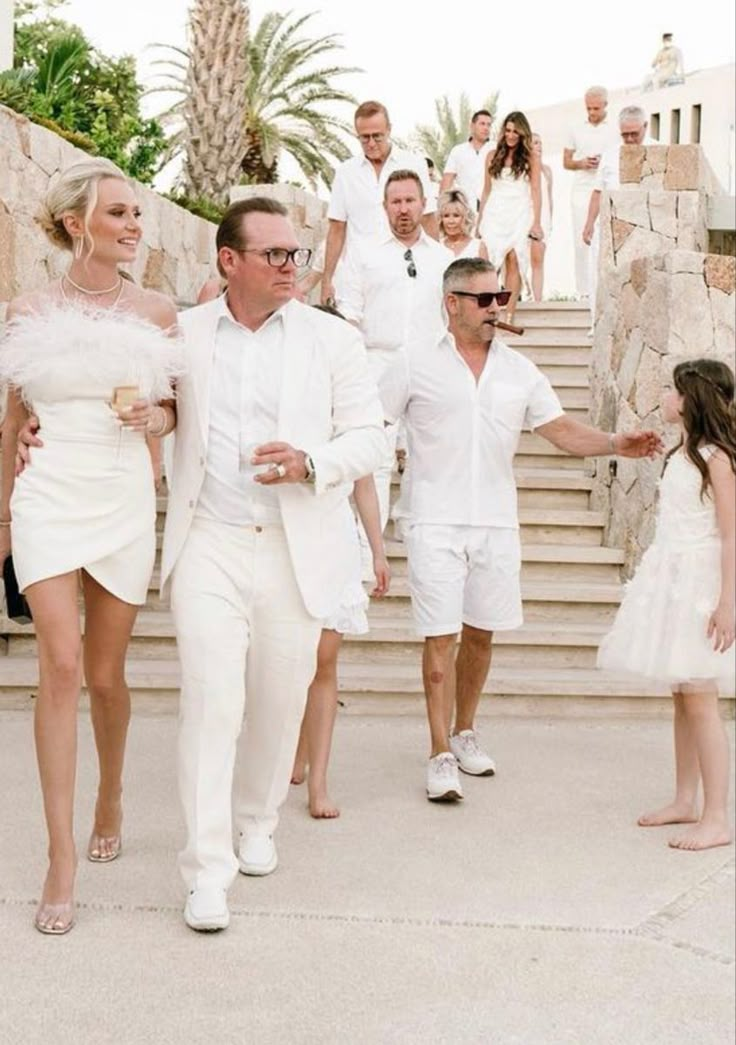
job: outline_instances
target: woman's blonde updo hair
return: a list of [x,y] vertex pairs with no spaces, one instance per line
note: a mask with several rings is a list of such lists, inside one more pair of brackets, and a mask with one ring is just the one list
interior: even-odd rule
[[[106,178],[117,178],[127,182],[127,176],[112,161],[102,158],[91,158],[74,164],[62,171],[50,187],[40,213],[36,220],[54,246],[69,250],[74,248],[73,239],[65,227],[63,218],[70,213],[82,218],[86,229],[89,218],[97,203],[99,182]],[[85,237],[88,242],[88,254],[92,253],[94,245],[87,233]]]

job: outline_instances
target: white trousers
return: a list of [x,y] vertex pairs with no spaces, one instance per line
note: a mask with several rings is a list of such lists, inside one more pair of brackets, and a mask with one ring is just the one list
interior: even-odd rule
[[571,194],[572,226],[575,266],[576,291],[579,297],[588,297],[590,293],[589,275],[590,271],[590,249],[584,242],[582,236],[587,218],[592,188],[590,186],[580,187],[574,186]]
[[[277,825],[279,808],[286,798],[308,687],[314,675],[321,622],[307,614],[295,578],[284,533],[280,527],[237,527],[196,519],[173,573],[172,604],[182,671],[179,731],[179,785],[186,826],[186,845],[180,856],[180,869],[188,889],[215,884],[227,889],[239,871],[233,843],[233,811],[236,831],[271,834]],[[237,779],[234,799],[233,780],[237,761]],[[245,710],[245,726],[238,743]]]
[[[381,531],[385,530],[390,515],[390,498],[391,480],[396,461],[396,453],[399,430],[399,423],[385,427],[387,446],[386,454],[382,463],[374,473],[374,478],[379,506]],[[370,374],[378,384],[383,374],[396,360],[398,350],[369,349],[367,355]],[[363,580],[373,581],[372,555],[365,530],[360,520],[358,520],[358,532],[361,551],[361,567]]]

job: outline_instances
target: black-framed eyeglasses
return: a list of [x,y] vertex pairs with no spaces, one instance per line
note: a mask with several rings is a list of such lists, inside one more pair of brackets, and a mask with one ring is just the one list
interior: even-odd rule
[[508,303],[511,297],[511,291],[505,290],[494,292],[488,292],[476,293],[454,290],[449,292],[456,296],[471,298],[475,299],[476,303],[479,308],[489,308],[495,299],[499,307],[505,307]]
[[379,144],[386,140],[387,135],[382,132],[360,134],[356,135],[362,144],[368,144],[372,142]]
[[405,261],[407,262],[407,272],[410,278],[417,278],[417,269],[413,257],[412,249],[410,248],[405,251],[403,256]]
[[312,250],[307,248],[297,248],[292,250],[288,250],[284,248],[270,248],[265,250],[253,249],[237,249],[236,252],[241,253],[255,253],[266,258],[269,265],[273,267],[281,268],[291,260],[296,268],[302,268],[309,265],[312,255]]

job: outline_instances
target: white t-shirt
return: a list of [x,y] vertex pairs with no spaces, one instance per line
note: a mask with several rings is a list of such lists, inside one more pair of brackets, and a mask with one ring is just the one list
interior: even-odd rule
[[451,173],[456,175],[453,187],[461,189],[467,197],[472,207],[476,207],[481,198],[484,182],[487,157],[494,147],[489,140],[478,151],[469,140],[453,147],[448,157],[444,170],[445,175]]
[[378,382],[386,421],[393,423],[404,417],[407,429],[409,466],[396,514],[411,523],[443,524],[518,528],[517,495],[512,463],[522,428],[536,428],[563,415],[561,404],[547,377],[525,357],[494,337],[478,383],[457,349],[454,338],[447,330],[437,342],[417,341],[400,353]]
[[347,242],[388,233],[389,227],[383,204],[385,184],[390,174],[397,170],[406,169],[414,171],[419,175],[427,203],[424,213],[433,213],[436,207],[431,203],[432,191],[428,168],[424,157],[393,145],[378,178],[373,164],[362,155],[345,161],[336,168],[327,215],[329,219],[345,222],[347,226]]
[[[571,130],[564,148],[573,150],[573,159],[578,160],[597,155],[602,157],[605,152],[618,141],[617,128],[605,120],[601,123],[593,125],[587,120],[576,125]],[[574,172],[574,186],[575,190],[587,187],[592,190],[595,186],[598,170],[594,169],[589,170],[581,169]]]

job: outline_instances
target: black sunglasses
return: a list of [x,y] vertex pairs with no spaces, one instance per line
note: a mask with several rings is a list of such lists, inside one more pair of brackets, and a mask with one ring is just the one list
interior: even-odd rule
[[404,259],[407,263],[407,272],[410,278],[417,278],[417,269],[413,257],[411,247],[403,255]]
[[456,296],[474,298],[479,308],[489,308],[495,299],[500,308],[507,305],[511,296],[511,291],[503,290],[496,292],[491,292],[475,293],[455,290],[449,292]]

